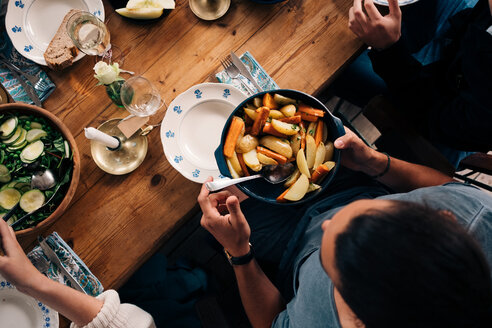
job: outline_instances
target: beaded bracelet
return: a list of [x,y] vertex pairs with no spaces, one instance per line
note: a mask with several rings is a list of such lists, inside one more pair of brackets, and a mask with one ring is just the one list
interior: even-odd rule
[[389,155],[385,152],[383,152],[387,157],[387,163],[386,167],[383,172],[374,176],[370,176],[370,178],[376,179],[381,177],[385,175],[389,170],[390,168],[390,164],[391,160]]

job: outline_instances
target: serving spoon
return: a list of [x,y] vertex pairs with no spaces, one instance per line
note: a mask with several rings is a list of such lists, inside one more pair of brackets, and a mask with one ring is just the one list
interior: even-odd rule
[[210,191],[216,191],[235,184],[259,178],[262,178],[268,182],[272,184],[278,184],[288,179],[295,169],[295,166],[291,163],[285,163],[287,164],[275,165],[267,165],[262,168],[257,174],[251,176],[233,179],[223,179],[215,181],[208,182],[205,184],[206,188]]
[[[42,191],[52,188],[56,185],[56,181],[52,172],[48,168],[44,171],[40,171],[32,175],[31,180],[31,189],[38,189]],[[3,217],[3,221],[8,221],[15,211],[16,211],[20,204],[20,202],[16,202],[18,203],[8,211]]]

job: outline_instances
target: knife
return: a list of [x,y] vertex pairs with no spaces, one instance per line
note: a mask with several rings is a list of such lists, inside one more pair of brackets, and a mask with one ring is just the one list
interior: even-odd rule
[[264,89],[258,84],[249,71],[246,66],[236,54],[235,54],[232,50],[230,54],[233,63],[239,70],[242,75],[250,81],[252,82],[259,92],[264,91]]
[[16,71],[15,71],[4,62],[2,62],[10,71],[12,74],[19,82],[24,89],[29,98],[33,101],[36,106],[41,107],[42,107],[42,104],[38,96],[33,87],[32,87],[26,83]]

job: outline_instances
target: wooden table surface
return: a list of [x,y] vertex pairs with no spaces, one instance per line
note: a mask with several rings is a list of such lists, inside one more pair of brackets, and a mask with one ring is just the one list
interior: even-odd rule
[[[233,0],[229,11],[223,18],[213,22],[201,21],[192,13],[186,0],[177,0],[176,9],[163,19],[148,23],[141,23],[122,18],[105,1],[106,21],[111,33],[111,42],[121,48],[125,56],[123,68],[142,74],[154,82],[168,103],[191,86],[209,80],[219,69],[219,60],[232,50],[239,54],[249,50],[281,87],[296,89],[315,95],[328,85],[344,65],[360,51],[361,44],[347,28],[348,12],[353,0],[292,0],[273,5],[259,5],[246,0]],[[140,265],[144,263],[189,216],[197,211],[196,200],[200,185],[190,182],[175,171],[165,158],[158,131],[153,131],[149,136],[149,149],[145,161],[135,172],[122,176],[112,176],[101,171],[91,159],[90,145],[83,135],[83,127],[97,126],[109,118],[122,117],[129,115],[111,103],[103,86],[97,86],[93,74],[94,58],[87,56],[62,73],[48,72],[58,87],[44,104],[45,108],[59,117],[68,127],[75,137],[81,156],[81,175],[77,191],[69,209],[46,233],[57,231],[72,247],[107,289],[120,287]],[[25,239],[20,242],[27,248],[33,239]]]

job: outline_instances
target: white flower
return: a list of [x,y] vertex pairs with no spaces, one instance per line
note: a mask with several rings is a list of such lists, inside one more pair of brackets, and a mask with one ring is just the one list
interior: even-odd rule
[[121,79],[119,76],[120,71],[118,63],[113,63],[112,65],[108,65],[105,61],[100,61],[95,64],[94,69],[95,73],[97,73],[93,76],[100,82],[100,84],[108,85],[112,83],[117,80]]

